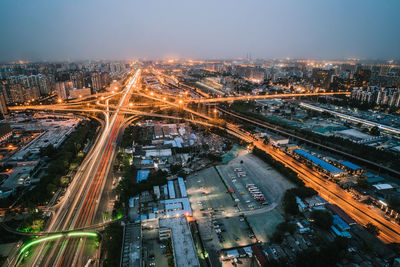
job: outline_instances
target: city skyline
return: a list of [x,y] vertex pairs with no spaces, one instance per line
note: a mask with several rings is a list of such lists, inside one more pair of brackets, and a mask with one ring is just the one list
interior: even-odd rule
[[398,20],[399,0],[338,0],[334,1],[302,0],[137,1],[133,0],[54,1],[50,0],[2,0],[0,6],[0,186],[0,266],[156,267],[288,266],[305,267],[338,266],[346,267],[359,266],[400,267],[400,31]]
[[324,59],[354,58],[373,59],[398,59],[400,55],[400,38],[399,29],[396,24],[396,12],[400,7],[400,3],[395,1],[376,2],[372,1],[336,1],[332,3],[285,1],[257,1],[243,3],[238,1],[229,1],[190,3],[179,1],[165,3],[161,1],[149,3],[145,2],[115,1],[111,4],[106,1],[96,1],[96,4],[73,1],[55,3],[44,0],[34,2],[23,0],[19,1],[3,1],[0,5],[0,33],[5,41],[0,44],[1,54],[0,61],[28,60],[33,61],[71,61],[83,59],[120,59],[143,58],[149,59],[175,57],[192,58],[229,59],[243,57],[250,54],[254,58],[301,58]]

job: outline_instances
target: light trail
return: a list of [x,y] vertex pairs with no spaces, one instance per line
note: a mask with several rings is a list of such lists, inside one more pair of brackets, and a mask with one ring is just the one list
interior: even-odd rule
[[[48,228],[48,232],[54,232],[78,229],[86,226],[90,226],[96,213],[104,184],[110,167],[111,161],[115,148],[115,141],[118,135],[123,114],[119,110],[126,105],[133,87],[135,86],[139,79],[140,73],[139,69],[131,80],[124,91],[118,106],[115,111],[110,110],[108,101],[111,97],[106,99],[105,106],[101,112],[105,115],[105,124],[100,135],[91,149],[70,185],[61,205],[52,219]],[[34,250],[34,254],[29,260],[28,265],[32,266],[60,264],[66,266],[71,266],[76,265],[76,260],[80,261],[83,257],[77,257],[75,251],[80,255],[83,251],[85,239],[78,244],[77,240],[69,240],[54,239],[55,243],[51,246],[45,240],[39,248]],[[85,112],[84,108],[79,111]]]
[[[176,103],[168,101],[163,96],[159,97],[153,94],[151,96],[137,91],[142,96],[195,115],[207,121],[193,119],[181,118],[148,112],[142,112],[127,108],[127,103],[140,75],[140,70],[128,83],[125,90],[115,95],[123,95],[117,105],[109,105],[109,101],[114,95],[104,97],[105,104],[97,99],[87,101],[96,101],[98,108],[89,108],[77,103],[49,106],[31,106],[15,107],[14,110],[32,109],[37,110],[50,110],[90,112],[102,112],[105,117],[105,125],[93,148],[78,171],[66,194],[66,199],[61,206],[49,227],[56,230],[70,229],[71,230],[91,224],[97,211],[101,194],[110,166],[115,150],[115,143],[121,128],[125,127],[128,120],[123,119],[124,114],[130,114],[142,116],[149,116],[166,118],[181,119],[194,123],[217,127],[225,130],[230,134],[250,143],[258,142],[249,133],[242,131],[237,124],[226,123],[226,128],[206,122],[214,120],[211,117],[186,107],[185,103],[201,103],[228,102],[240,100],[247,100],[292,97],[332,95],[342,94],[346,95],[351,93],[346,92],[334,93],[290,94],[226,97],[219,98],[187,99],[182,99]],[[66,241],[62,244],[58,240],[49,253],[45,253],[43,244],[37,252],[37,257],[33,259],[32,266],[41,265],[43,257],[46,257],[44,265],[56,264],[60,266],[74,266],[81,262],[85,238],[81,243],[76,240]],[[289,164],[300,172],[298,163],[292,163],[292,159],[278,156],[275,158],[287,165]],[[307,168],[305,174],[301,174],[304,179],[313,175]],[[385,231],[382,236],[391,235]],[[71,237],[79,235],[71,232]],[[43,240],[44,244],[52,240]],[[76,196],[72,201],[71,195]],[[322,184],[317,186],[326,186]]]
[[27,249],[37,244],[52,240],[58,239],[62,237],[97,237],[98,235],[97,233],[89,232],[70,232],[65,235],[63,234],[57,234],[42,238],[31,241],[22,247],[20,251],[20,254],[24,253]]
[[183,101],[186,103],[190,102],[203,103],[227,102],[228,102],[244,100],[244,101],[253,100],[265,99],[282,98],[303,97],[308,96],[321,96],[342,95],[349,95],[352,93],[350,92],[329,92],[327,93],[307,93],[289,94],[285,94],[263,95],[250,95],[246,96],[224,97],[216,98],[186,99]]
[[[372,220],[376,222],[381,232],[379,238],[385,242],[398,242],[400,239],[400,226],[388,221],[381,216],[368,209],[365,204],[356,201],[343,190],[335,184],[324,179],[320,174],[295,160],[291,157],[283,153],[268,147],[261,141],[253,137],[250,133],[244,132],[236,125],[227,122],[226,127],[227,132],[247,142],[251,143],[271,155],[276,160],[293,169],[305,183],[313,188],[330,202],[336,204],[343,209],[360,224],[364,225]],[[205,119],[212,120],[209,116],[205,115],[171,102],[158,99],[153,96],[143,95],[154,100],[162,101],[175,107],[179,107],[188,112],[191,112]]]

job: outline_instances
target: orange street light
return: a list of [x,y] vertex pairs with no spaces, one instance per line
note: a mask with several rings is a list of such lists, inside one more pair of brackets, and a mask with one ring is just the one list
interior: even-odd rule
[[62,103],[62,99],[60,98],[59,97],[57,101],[59,102],[57,103]]

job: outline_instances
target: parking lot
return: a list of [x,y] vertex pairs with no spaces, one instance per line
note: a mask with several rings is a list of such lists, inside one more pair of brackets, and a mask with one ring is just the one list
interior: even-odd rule
[[254,179],[254,183],[261,191],[265,193],[266,200],[268,201],[270,206],[281,206],[282,199],[287,189],[295,187],[296,186],[271,166],[267,164],[256,156],[252,154],[246,154],[239,156],[230,162],[227,166],[232,165],[239,165],[251,170],[252,176]]
[[212,223],[213,223],[214,230],[217,234],[217,237],[220,243],[222,248],[229,248],[241,246],[244,246],[255,243],[256,240],[246,222],[242,217],[231,217],[229,218],[213,219]]
[[193,215],[196,219],[203,216],[209,216],[210,214],[217,215],[231,214],[237,211],[235,204],[225,186],[222,182],[215,168],[209,168],[199,172],[195,175],[189,176],[186,181],[187,191],[193,212]]
[[[264,205],[268,205],[271,201],[269,198],[270,193],[263,187],[259,186],[259,182],[260,178],[255,175],[252,171],[243,164],[233,163],[235,164],[221,165],[216,167],[219,173],[227,186],[231,189],[231,193],[237,204],[240,211],[252,210],[260,208]],[[250,191],[253,187],[265,200],[257,201]]]
[[238,208],[234,206],[237,204],[233,200],[215,168],[208,168],[188,177],[186,181],[188,195],[192,206],[193,216],[196,220],[198,224],[201,237],[209,253],[217,255],[218,251],[224,248],[228,248],[236,246],[242,246],[254,243],[255,239],[249,237],[249,229],[247,224],[242,217],[238,217]]
[[[198,224],[200,235],[210,255],[218,255],[218,250],[253,244],[258,240],[265,241],[272,235],[277,225],[282,221],[282,217],[277,209],[286,190],[294,186],[268,164],[251,154],[240,155],[225,165],[208,168],[186,178],[187,191],[194,217]],[[246,186],[252,184],[264,197],[265,201],[257,201]],[[244,218],[241,214],[245,214],[247,222]],[[231,189],[232,193],[227,190]]]

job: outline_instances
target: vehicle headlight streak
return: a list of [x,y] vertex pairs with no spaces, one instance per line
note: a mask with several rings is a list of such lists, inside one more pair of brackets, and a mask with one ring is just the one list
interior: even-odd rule
[[26,251],[29,248],[37,244],[48,241],[57,239],[63,237],[97,237],[98,235],[97,233],[91,232],[71,232],[65,235],[61,234],[57,234],[42,238],[32,241],[28,243],[24,246],[21,248],[20,255]]

